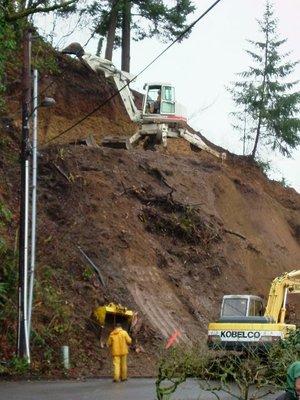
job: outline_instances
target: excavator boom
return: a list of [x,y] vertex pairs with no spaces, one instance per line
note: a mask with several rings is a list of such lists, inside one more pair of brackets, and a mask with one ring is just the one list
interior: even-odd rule
[[266,308],[265,312],[265,316],[272,319],[277,323],[284,323],[285,319],[286,309],[286,305],[287,297],[288,293],[300,293],[300,270],[295,270],[288,273],[286,273],[274,279],[271,285]]

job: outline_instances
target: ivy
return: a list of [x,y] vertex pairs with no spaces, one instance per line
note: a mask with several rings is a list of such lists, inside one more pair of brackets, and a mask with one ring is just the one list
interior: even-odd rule
[[4,95],[6,88],[6,72],[7,62],[10,56],[16,49],[16,34],[13,25],[9,24],[5,19],[3,14],[0,10],[0,111],[4,110],[5,103],[4,99]]

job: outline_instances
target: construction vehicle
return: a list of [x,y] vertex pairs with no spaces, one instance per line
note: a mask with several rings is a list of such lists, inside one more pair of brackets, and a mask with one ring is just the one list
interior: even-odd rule
[[286,338],[288,334],[296,329],[296,325],[286,323],[287,299],[289,293],[300,293],[300,270],[294,270],[275,278],[272,282],[265,311],[263,313],[263,301],[260,297],[252,295],[225,295],[223,298],[220,317],[218,321],[210,323],[208,327],[208,347],[214,349],[233,349],[237,350],[253,346],[262,347]]
[[184,107],[177,102],[175,98],[175,88],[169,83],[156,82],[144,85],[145,94],[143,98],[143,105],[142,110],[137,109],[134,98],[128,83],[132,81],[134,77],[128,73],[117,69],[110,60],[84,53],[83,49],[79,43],[72,43],[61,52],[76,55],[86,66],[96,72],[102,71],[107,79],[112,81],[116,88],[121,98],[130,119],[137,124],[137,131],[130,137],[128,142],[124,143],[124,147],[129,148],[138,144],[139,142],[147,137],[151,139],[156,143],[162,143],[166,148],[167,144],[167,138],[183,138],[191,144],[199,149],[204,150],[217,157],[222,159],[226,159],[226,153],[221,153],[207,145],[198,134],[189,130],[186,124],[187,120]]
[[116,326],[119,322],[125,330],[130,331],[131,326],[134,321],[136,314],[131,310],[119,304],[110,303],[102,306],[95,308],[92,315],[93,319],[96,323],[96,328],[100,341],[102,348],[107,340],[109,334]]

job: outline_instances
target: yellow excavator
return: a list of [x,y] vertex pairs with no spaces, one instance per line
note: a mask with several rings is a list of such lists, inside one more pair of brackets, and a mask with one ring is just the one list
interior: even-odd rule
[[93,314],[93,318],[96,322],[98,327],[99,337],[101,346],[104,346],[110,332],[115,328],[116,324],[121,323],[123,328],[129,331],[133,323],[136,313],[121,305],[113,303],[109,303],[109,304],[98,307],[94,309]]
[[300,293],[300,270],[294,270],[275,278],[272,282],[265,311],[263,313],[263,302],[260,297],[252,295],[225,295],[223,298],[220,317],[218,321],[210,323],[208,327],[208,347],[212,349],[229,349],[238,350],[252,346],[256,346],[260,347],[268,345],[286,337],[288,333],[296,329],[296,324],[289,324],[286,322],[287,302],[287,297],[289,293]]

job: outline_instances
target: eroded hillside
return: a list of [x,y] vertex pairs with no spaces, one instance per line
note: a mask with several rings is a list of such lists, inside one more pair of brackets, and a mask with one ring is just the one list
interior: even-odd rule
[[[136,128],[127,118],[118,98],[56,141],[46,143],[93,109],[111,93],[113,88],[105,83],[104,78],[91,73],[74,61],[60,59],[61,73],[54,77],[43,77],[41,84],[58,100],[56,108],[41,112],[40,141],[43,145],[40,156],[38,218],[38,267],[33,327],[34,368],[45,371],[57,363],[59,347],[64,344],[70,345],[73,362],[72,374],[106,374],[110,371],[107,349],[100,349],[99,341],[89,326],[90,315],[95,305],[113,301],[137,310],[139,315],[139,327],[129,367],[133,375],[153,374],[157,350],[168,336],[176,330],[181,332],[182,340],[193,341],[204,338],[208,321],[218,316],[221,295],[232,293],[252,293],[266,297],[272,278],[285,271],[300,267],[300,196],[292,189],[285,189],[279,184],[268,180],[257,167],[244,158],[230,155],[224,163],[203,152],[193,152],[185,141],[170,139],[167,150],[146,151],[141,147],[129,151],[81,145],[75,142],[92,134],[98,144],[105,135],[129,135]],[[12,122],[2,119],[1,165],[2,171],[0,201],[13,212],[13,217],[1,230],[11,247],[16,233],[18,205],[18,171],[17,146],[19,121],[16,116]],[[17,322],[12,318],[1,332],[5,358],[13,352],[13,335]],[[78,251],[78,244],[99,268],[104,278],[105,286],[101,285]],[[17,106],[11,103],[10,112]]]

